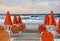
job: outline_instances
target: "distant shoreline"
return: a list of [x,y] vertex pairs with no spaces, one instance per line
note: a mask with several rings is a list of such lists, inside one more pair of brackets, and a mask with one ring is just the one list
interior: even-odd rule
[[[20,15],[47,15],[45,14],[16,14],[17,16]],[[9,14],[13,16],[15,14]],[[0,14],[1,15],[7,15],[5,14]],[[53,14],[56,15],[60,15],[60,14]],[[48,15],[50,15],[49,13]]]

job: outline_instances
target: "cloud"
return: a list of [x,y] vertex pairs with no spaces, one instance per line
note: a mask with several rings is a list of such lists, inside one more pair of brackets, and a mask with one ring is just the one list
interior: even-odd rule
[[12,6],[0,5],[1,14],[2,13],[7,13],[5,12],[10,11],[12,13],[33,13],[34,12],[33,9],[21,6]]
[[[55,0],[54,2],[54,0],[50,2],[50,0],[48,2],[47,0],[45,1],[41,0],[43,1],[39,0],[19,0],[21,1],[17,0],[3,0],[5,1],[0,1],[0,13],[6,13],[6,11],[9,11],[14,14],[15,13],[23,13],[21,14],[26,13],[28,14],[29,13],[33,14],[31,13],[48,13],[52,10],[56,13],[60,13],[60,1]],[[7,5],[7,3],[8,3],[8,4]]]

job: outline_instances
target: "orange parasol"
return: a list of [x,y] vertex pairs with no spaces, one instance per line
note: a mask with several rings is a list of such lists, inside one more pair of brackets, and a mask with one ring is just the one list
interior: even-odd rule
[[15,34],[19,33],[19,28],[17,26],[13,25],[12,26],[11,30],[13,34]]
[[26,29],[26,26],[23,22],[20,26],[19,24],[19,27],[18,27],[20,31],[24,31],[22,30]]
[[4,27],[2,26],[0,26],[0,30],[4,30]]
[[60,20],[59,18],[58,26],[57,33],[59,33],[60,35]]
[[41,40],[44,41],[54,41],[54,37],[52,33],[50,32],[43,32],[41,36]]
[[20,16],[18,16],[18,24],[23,22],[22,21],[22,20]]
[[12,20],[11,19],[10,12],[8,10],[6,16],[4,23],[6,25],[12,25]]
[[17,21],[16,14],[14,14],[13,23],[13,24],[17,24]]
[[60,18],[58,24],[58,28],[60,31]]
[[41,32],[39,33],[47,31],[46,28],[46,26],[44,25],[39,25],[38,32]]
[[44,25],[49,25],[49,17],[46,13],[44,21]]
[[[10,41],[10,38],[8,32],[4,31],[6,30],[1,30],[0,33],[0,41]],[[4,37],[5,37],[5,38],[4,39]]]
[[55,25],[56,27],[56,21],[55,20],[53,11],[51,11],[50,16],[49,26],[50,25]]

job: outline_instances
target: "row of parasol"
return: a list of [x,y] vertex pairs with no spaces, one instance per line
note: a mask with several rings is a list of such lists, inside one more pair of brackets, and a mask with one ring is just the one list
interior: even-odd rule
[[[49,26],[53,25],[54,27],[55,25],[55,29],[58,34],[60,34],[60,20],[59,18],[58,25],[56,24],[56,20],[55,20],[53,11],[50,12],[50,18],[47,13],[44,18],[44,24],[39,25],[38,28],[38,32],[42,33],[41,38],[42,41],[54,41],[54,35],[50,32],[47,31],[46,26],[46,25]],[[8,11],[6,15],[6,17],[4,23],[6,25],[9,25],[8,29],[9,27],[9,31],[11,27],[11,32],[12,30],[13,34],[19,33],[19,31],[24,31],[22,30],[26,29],[26,26],[23,22],[22,24],[22,20],[20,16],[19,15],[17,19],[16,15],[15,13],[12,21],[11,17],[9,11]],[[7,27],[8,26],[6,26],[6,27]],[[49,28],[50,28],[51,27],[49,27]],[[53,28],[53,27],[52,26],[52,28]],[[57,29],[56,30],[56,28],[57,28]]]
[[[45,15],[45,17],[44,17],[44,24],[39,25],[38,32],[42,33],[40,34],[41,35],[41,38],[40,41],[55,41],[55,39],[54,39],[56,36],[60,36],[60,18],[58,22],[58,24],[56,22],[55,18],[54,18],[54,12],[53,11],[50,12],[50,17],[48,16],[48,14]],[[51,31],[48,31],[50,29]],[[49,28],[48,30],[46,29]],[[53,34],[52,32],[54,32]],[[56,34],[55,36],[54,34]],[[52,28],[52,30],[51,29]],[[55,32],[57,32],[55,33]],[[54,29],[54,30],[53,30]]]
[[[45,17],[44,17],[44,24],[41,24],[41,25],[40,24],[38,30],[41,33],[41,32],[44,32],[47,31],[47,29],[49,27],[49,28],[55,29],[56,32],[57,32],[57,34],[59,34],[60,35],[60,18],[58,22],[58,24],[56,23],[56,20],[55,21],[54,12],[53,11],[50,12],[50,16],[48,16],[48,14],[45,15]],[[53,33],[54,34],[55,32]],[[47,27],[47,26],[49,26]],[[52,27],[51,26],[52,26]],[[47,28],[46,27],[47,27]],[[52,30],[53,31],[53,30]]]
[[[9,10],[6,15],[6,17],[4,23],[5,25],[9,25],[9,27],[6,26],[6,28],[7,28],[11,29],[13,33],[15,32],[19,32],[19,30],[22,31],[25,29],[26,29],[26,25],[22,22],[22,20],[20,16],[19,15],[17,19],[16,15],[15,13],[12,21]],[[44,25],[39,25],[38,31],[40,32],[45,31],[46,31],[46,24],[48,26],[52,25],[56,27],[55,28],[57,32],[59,35],[60,33],[60,18],[58,24],[58,25],[57,27],[56,21],[54,16],[54,12],[52,10],[50,13],[50,18],[47,13],[44,18]],[[58,29],[56,29],[56,28],[57,28]]]
[[16,14],[14,14],[13,21],[10,15],[10,12],[8,10],[4,21],[5,28],[12,31],[13,34],[19,33],[19,31],[23,31],[26,27],[24,23],[22,23],[22,20],[20,16],[16,17]]

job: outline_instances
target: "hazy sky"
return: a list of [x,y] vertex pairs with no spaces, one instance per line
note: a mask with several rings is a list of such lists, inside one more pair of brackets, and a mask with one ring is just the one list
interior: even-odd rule
[[0,0],[0,13],[6,13],[6,11],[9,11],[14,14],[15,13],[23,13],[21,14],[26,13],[32,13],[30,14],[35,13],[50,13],[51,9],[52,11],[53,9],[54,13],[60,13],[60,1],[58,0]]

